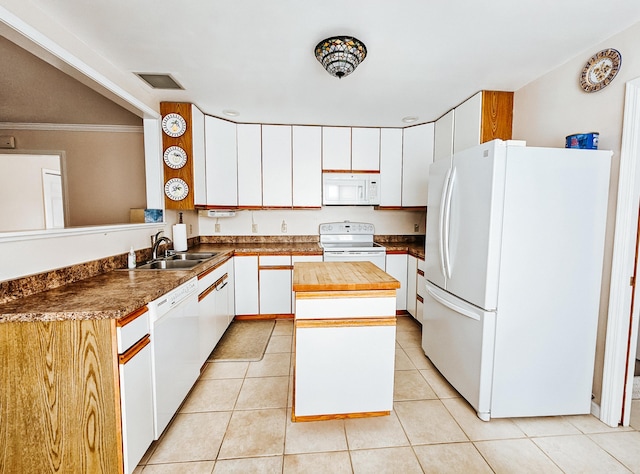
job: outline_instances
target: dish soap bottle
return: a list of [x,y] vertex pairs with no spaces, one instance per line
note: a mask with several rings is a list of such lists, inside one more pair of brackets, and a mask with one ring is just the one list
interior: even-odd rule
[[129,251],[127,260],[128,268],[132,269],[136,268],[136,255],[134,250],[132,246]]

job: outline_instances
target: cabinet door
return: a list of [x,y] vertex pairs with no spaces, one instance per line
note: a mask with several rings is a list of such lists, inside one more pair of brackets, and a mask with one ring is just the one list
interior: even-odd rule
[[259,261],[259,276],[260,314],[267,314],[271,315],[280,314],[291,314],[291,295],[292,281],[291,260],[291,256],[260,256]]
[[455,153],[480,144],[480,140],[482,113],[482,92],[479,92],[455,108],[454,137],[453,152]]
[[435,122],[434,139],[434,161],[442,159],[450,159],[453,154],[454,124],[455,117],[454,114],[454,110],[451,110]]
[[396,310],[407,310],[407,254],[386,254],[386,272],[398,280],[401,284],[400,288],[396,290]]
[[408,255],[407,264],[407,311],[415,318],[417,315],[416,311],[417,295],[417,258],[411,255]]
[[423,207],[427,205],[428,185],[428,174],[429,166],[433,161],[434,123],[428,123],[404,129],[403,156],[403,175],[402,206],[407,207]]
[[205,116],[206,183],[207,195],[207,204],[211,206],[237,206],[237,160],[236,137],[236,124],[210,116]]
[[387,129],[383,128],[380,132],[380,207],[400,207],[402,204],[401,198],[402,194],[402,157],[403,135],[402,129]]
[[237,124],[237,156],[238,178],[238,206],[243,207],[258,207],[262,206],[262,156],[261,133],[261,126],[256,124]]
[[292,207],[292,146],[291,139],[292,127],[283,125],[263,125],[262,129],[263,189],[263,207]]
[[258,256],[234,256],[235,290],[235,314],[240,315],[254,315],[258,314]]
[[153,392],[151,350],[151,344],[147,344],[131,358],[125,362],[120,364],[119,374],[120,378],[120,393],[122,416],[122,426],[124,469],[125,473],[132,473],[153,441],[154,435]]
[[380,129],[376,128],[352,128],[351,147],[351,169],[355,171],[378,171],[380,168]]
[[227,268],[227,272],[229,276],[229,283],[227,286],[227,315],[228,319],[227,326],[231,323],[234,317],[235,313],[235,264],[234,266],[235,257],[228,262]]
[[322,127],[322,170],[342,170],[347,171],[351,170],[351,128],[347,127]]
[[194,191],[194,205],[207,205],[206,182],[206,162],[205,139],[205,115],[194,105],[192,105],[192,118],[191,122],[192,128],[191,132],[192,136],[192,157],[194,180],[193,179]]
[[228,273],[225,271],[220,279],[215,291],[215,324],[217,340],[221,338],[229,325],[228,308],[228,296],[229,280]]
[[322,189],[322,128],[317,126],[293,126],[293,207],[321,207]]

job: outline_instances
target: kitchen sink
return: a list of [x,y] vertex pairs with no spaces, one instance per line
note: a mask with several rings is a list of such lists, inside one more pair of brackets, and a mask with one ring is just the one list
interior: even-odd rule
[[179,260],[183,261],[200,260],[205,260],[213,257],[217,255],[217,252],[190,252],[186,253],[177,253],[166,258],[174,261]]
[[156,259],[152,261],[142,264],[140,264],[134,269],[139,270],[181,270],[190,269],[201,263],[218,255],[218,252],[180,252]]
[[197,265],[203,261],[202,259],[198,260],[174,260],[160,259],[140,265],[135,268],[138,270],[175,270],[188,269],[192,268]]

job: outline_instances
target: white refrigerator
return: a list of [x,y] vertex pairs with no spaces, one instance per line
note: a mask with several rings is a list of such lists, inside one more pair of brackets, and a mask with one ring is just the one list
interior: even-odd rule
[[581,414],[590,413],[596,337],[604,250],[611,153],[607,151],[526,147],[523,143],[495,140],[456,154],[449,160],[438,161],[430,166],[426,242],[426,290],[422,335],[423,349],[434,365],[459,393],[472,405],[481,419],[487,421],[491,418]]

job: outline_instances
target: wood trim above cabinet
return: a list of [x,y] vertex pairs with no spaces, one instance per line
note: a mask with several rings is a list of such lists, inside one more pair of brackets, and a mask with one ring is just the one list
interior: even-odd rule
[[[170,146],[179,146],[187,153],[187,162],[182,168],[176,169],[171,168],[162,160],[164,173],[163,190],[165,209],[182,210],[194,210],[194,188],[193,165],[193,146],[192,129],[193,125],[192,116],[192,103],[164,102],[160,102],[160,111],[163,117],[170,113],[179,113],[185,120],[187,125],[185,133],[179,137],[171,137],[162,132],[162,150],[163,154]],[[183,179],[189,188],[188,194],[186,198],[180,201],[175,201],[168,198],[164,192],[164,186],[168,180],[174,178]]]
[[514,99],[514,93],[501,91],[482,91],[482,109],[481,128],[480,132],[481,144],[495,139],[510,140],[512,136],[513,107]]

